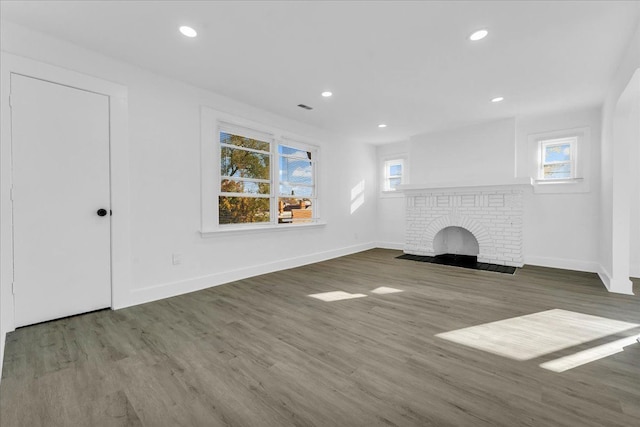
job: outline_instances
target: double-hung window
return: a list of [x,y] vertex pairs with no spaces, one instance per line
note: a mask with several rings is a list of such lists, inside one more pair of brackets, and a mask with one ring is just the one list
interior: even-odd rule
[[576,159],[577,137],[568,137],[563,138],[544,140],[540,140],[540,164],[538,176],[539,180],[568,180],[576,177]]
[[532,180],[534,192],[542,194],[585,193],[590,191],[591,166],[592,162],[591,153],[590,129],[586,127],[565,129],[529,135],[527,145],[528,158],[530,162],[528,166]]
[[315,146],[304,143],[296,137],[283,136],[283,132],[254,123],[235,118],[203,107],[202,116],[202,233],[228,230],[279,227],[287,228],[292,224],[318,223],[317,162],[319,149]]
[[383,186],[382,191],[396,191],[398,186],[404,183],[404,178],[405,174],[404,167],[404,159],[392,159],[384,162],[384,171]]

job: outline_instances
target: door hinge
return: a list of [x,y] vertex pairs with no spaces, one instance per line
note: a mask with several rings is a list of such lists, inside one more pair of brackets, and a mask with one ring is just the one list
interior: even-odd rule
[[12,282],[12,286],[11,287],[13,296],[14,295],[16,294],[15,289],[15,282]]
[[10,200],[13,201],[14,201],[14,189],[15,188],[11,187],[10,192]]
[[13,97],[10,93],[9,98],[9,106],[11,109],[13,105],[12,104],[12,99]]

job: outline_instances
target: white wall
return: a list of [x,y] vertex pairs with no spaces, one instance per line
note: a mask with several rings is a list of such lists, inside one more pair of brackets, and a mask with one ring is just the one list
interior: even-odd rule
[[[395,143],[380,145],[377,148],[378,164],[376,172],[378,177],[377,196],[377,213],[378,217],[377,226],[377,246],[392,249],[401,249],[404,245],[404,238],[406,226],[404,196],[402,193],[382,193],[382,181],[385,161],[400,158],[406,158],[405,167],[405,172],[409,172],[411,168],[409,156],[409,140]],[[405,184],[411,184],[410,177],[405,176]]]
[[[235,279],[324,259],[372,247],[376,228],[376,151],[374,146],[346,141],[340,137],[174,80],[160,76],[10,23],[2,22],[1,47],[3,51],[119,83],[128,88],[130,162],[131,226],[130,244],[132,257],[131,286],[119,300],[126,306],[218,284]],[[200,222],[200,109],[202,105],[292,132],[319,142],[321,146],[320,179],[320,206],[327,225],[323,227],[272,232],[234,234],[204,238],[198,233]],[[7,276],[4,259],[0,287],[2,318],[0,338],[13,328],[10,280]],[[351,189],[362,182],[364,186],[364,203],[352,213]],[[183,260],[181,265],[172,265],[172,253],[181,253]],[[2,138],[3,153],[11,141],[7,138]],[[8,194],[2,194],[3,207],[9,205]]]
[[[625,156],[630,161],[630,153],[625,151],[614,138],[614,126],[616,107],[621,96],[634,74],[640,67],[640,21],[618,66],[606,96],[602,110],[601,180],[601,190],[600,243],[599,262],[601,267],[600,276],[610,289],[619,283],[621,288],[630,289],[628,281],[628,271],[615,265],[619,262],[628,265],[633,254],[627,244],[614,239],[614,226],[620,226],[623,222],[618,215],[628,217],[633,224],[624,224],[627,233],[640,228],[638,216],[631,216],[629,212],[621,213],[621,207],[614,203],[614,184],[628,182],[634,179],[633,175],[621,176],[614,166],[617,161],[624,161]],[[630,245],[637,255],[640,237],[636,234],[631,236]],[[629,202],[629,208],[631,212],[640,212],[638,197]],[[630,268],[636,273],[640,262],[636,259],[631,262]],[[637,184],[629,185],[629,192],[633,189]],[[630,170],[637,169],[637,165],[633,165]]]
[[639,237],[638,228],[639,189],[637,163],[640,140],[640,67],[635,73],[617,102],[614,114],[613,133],[614,148],[613,159],[613,220],[612,247],[613,263],[612,272],[614,279],[618,271],[623,284],[627,285],[628,291],[632,292],[631,283],[626,279],[631,275],[637,275],[638,267],[640,260],[638,256]]
[[[531,191],[525,191],[525,215],[523,227],[524,244],[523,251],[525,264],[529,264],[596,272],[598,255],[598,236],[596,231],[599,223],[599,159],[593,152],[599,153],[600,120],[599,109],[595,107],[579,111],[561,112],[540,116],[503,120],[430,134],[412,136],[408,149],[411,174],[411,184],[450,182],[472,184],[480,182],[509,183],[516,177],[528,177],[531,173],[531,163],[536,161],[529,149],[529,135],[553,131],[586,127],[590,128],[590,156],[586,156],[591,163],[585,180],[589,183],[589,191],[580,193],[558,194],[535,194]],[[404,243],[404,199],[381,198],[378,203],[378,240],[385,242],[387,247],[402,247]],[[391,144],[378,147],[378,158],[390,152],[401,152],[406,144]],[[402,224],[402,228],[394,228],[389,224]]]
[[525,199],[524,238],[524,258],[525,264],[537,265],[593,272],[597,271],[598,249],[599,199],[599,187],[600,115],[599,108],[595,107],[586,110],[560,112],[538,116],[522,117],[517,120],[516,144],[517,158],[517,177],[530,177],[537,163],[537,151],[531,149],[530,135],[580,128],[589,128],[589,141],[583,141],[588,147],[579,147],[580,160],[590,163],[582,166],[585,173],[582,183],[561,185],[562,189],[556,194],[549,194],[538,192],[527,194]]
[[513,179],[515,172],[515,147],[514,143],[515,133],[515,120],[511,118],[441,132],[417,135],[410,138],[410,148],[411,180],[412,184],[435,183],[476,183],[481,180],[491,183],[505,182]]
[[[640,278],[640,167],[640,136],[635,138],[636,144],[632,143],[630,148],[631,174],[630,179],[631,179],[630,234],[630,276],[636,278]],[[636,94],[636,100],[635,105],[636,109],[635,118],[637,127],[636,131],[640,131],[640,110],[640,89]],[[635,76],[640,72],[637,69]],[[640,86],[640,80],[637,85]]]

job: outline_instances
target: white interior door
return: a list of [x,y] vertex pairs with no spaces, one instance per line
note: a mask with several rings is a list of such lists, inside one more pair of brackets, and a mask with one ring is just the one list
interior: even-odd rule
[[[103,308],[111,306],[109,135],[109,98],[103,95],[12,73],[11,78],[11,103],[13,187],[14,261],[14,293],[16,326],[22,326]],[[99,209],[105,209],[106,216],[98,216]]]

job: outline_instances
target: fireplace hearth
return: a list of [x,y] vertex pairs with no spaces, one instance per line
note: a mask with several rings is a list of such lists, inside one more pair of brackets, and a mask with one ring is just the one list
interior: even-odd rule
[[511,274],[515,274],[517,267],[478,262],[476,256],[452,254],[443,254],[435,256],[424,256],[407,254],[403,254],[396,258],[401,259],[422,262],[459,267],[464,268],[478,270],[482,270],[500,273]]

